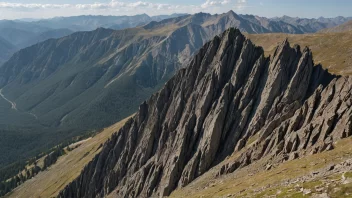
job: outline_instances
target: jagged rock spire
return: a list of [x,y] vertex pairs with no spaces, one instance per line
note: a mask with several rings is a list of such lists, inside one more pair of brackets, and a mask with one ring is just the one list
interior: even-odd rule
[[[250,151],[233,163],[223,167],[221,174],[232,171],[241,166],[249,163],[278,148],[285,148],[288,153],[300,147],[314,146],[314,142],[304,146],[296,141],[300,137],[290,135],[291,131],[297,130],[303,121],[294,121],[294,117],[299,117],[304,112],[306,117],[311,108],[316,108],[318,104],[310,99],[318,97],[328,83],[336,82],[336,77],[329,74],[320,67],[314,67],[311,51],[306,47],[302,52],[299,46],[291,48],[287,40],[278,46],[272,58],[266,58],[262,48],[255,46],[236,29],[231,28],[204,45],[190,63],[188,67],[179,71],[161,90],[140,106],[139,111],[121,130],[113,135],[110,140],[106,142],[100,154],[95,157],[82,172],[80,176],[70,184],[60,193],[59,197],[102,197],[110,193],[118,197],[137,197],[168,196],[175,188],[185,186],[233,153],[243,148],[249,137],[255,134],[261,135],[259,141]],[[287,136],[290,140],[282,142],[282,138]],[[292,122],[289,131],[286,122]],[[307,117],[307,124],[312,116]]]

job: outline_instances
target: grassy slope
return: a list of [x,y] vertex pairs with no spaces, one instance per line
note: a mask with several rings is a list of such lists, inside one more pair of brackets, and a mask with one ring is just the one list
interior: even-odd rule
[[[292,190],[296,187],[291,186],[291,190],[286,190],[290,187],[284,185],[283,181],[300,177],[309,174],[314,171],[325,167],[331,164],[339,163],[351,158],[352,156],[352,138],[341,140],[335,144],[336,148],[334,150],[322,153],[283,163],[272,169],[267,171],[262,168],[265,164],[265,159],[257,162],[249,166],[239,170],[231,174],[219,177],[215,176],[220,166],[215,167],[185,188],[179,189],[172,193],[171,197],[200,197],[204,198],[209,197],[225,197],[229,196],[250,197],[263,197],[275,194],[279,191],[281,191],[283,197],[288,195],[296,197],[303,197],[303,193]],[[297,183],[300,187],[312,189],[319,184],[320,179],[305,183]],[[266,190],[259,192],[255,192],[262,188],[266,188]],[[334,175],[333,178],[338,178],[342,175]],[[335,195],[339,192],[331,192],[331,195]],[[343,190],[344,190],[344,186],[338,186]]]
[[104,143],[112,134],[120,129],[129,118],[127,118],[119,122],[104,130],[100,133],[94,137],[80,142],[80,146],[62,157],[52,166],[45,171],[40,173],[17,188],[11,193],[6,197],[53,197],[57,196],[60,190],[62,190],[65,186],[79,175],[81,171],[88,162],[92,160],[95,155],[100,152],[100,145]]
[[263,47],[267,55],[269,55],[273,53],[277,44],[287,38],[291,44],[298,44],[302,46],[307,46],[312,50],[314,58],[316,64],[320,63],[331,72],[338,74],[352,74],[352,32],[345,32],[341,33],[328,33],[306,34],[301,35],[283,34],[266,34],[246,35],[257,45]]

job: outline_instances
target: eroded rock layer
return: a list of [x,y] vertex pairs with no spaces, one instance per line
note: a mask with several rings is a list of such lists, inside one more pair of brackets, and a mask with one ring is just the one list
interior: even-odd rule
[[102,152],[98,155],[85,167],[80,176],[69,185],[60,193],[59,197],[103,197],[111,193],[116,197],[137,197],[168,196],[175,188],[185,186],[217,164],[223,161],[226,157],[243,149],[252,137],[258,137],[242,155],[232,162],[224,165],[219,174],[228,173],[268,155],[281,155],[284,161],[302,155],[332,149],[332,142],[336,139],[343,138],[351,135],[351,79],[347,77],[337,77],[330,74],[319,66],[314,66],[311,51],[307,48],[301,50],[299,46],[291,47],[286,40],[278,46],[273,56],[268,58],[264,57],[263,49],[254,45],[236,29],[230,29],[206,44],[193,59],[188,67],[179,71],[161,90],[140,106],[139,110],[135,116],[103,146]]

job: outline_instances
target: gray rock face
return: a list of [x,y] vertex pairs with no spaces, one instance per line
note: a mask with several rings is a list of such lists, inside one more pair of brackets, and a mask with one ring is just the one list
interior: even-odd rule
[[169,81],[165,84],[164,88],[141,105],[137,114],[104,145],[102,152],[87,165],[79,177],[70,184],[60,193],[59,197],[103,197],[111,193],[117,197],[137,197],[168,196],[175,188],[185,186],[233,153],[243,149],[251,136],[258,135],[258,139],[236,160],[223,166],[219,174],[232,172],[267,155],[281,155],[284,160],[294,159],[302,155],[332,149],[332,141],[351,135],[351,102],[350,95],[352,83],[350,77],[337,77],[330,74],[319,66],[314,66],[311,52],[307,47],[301,51],[299,46],[290,47],[287,41],[280,44],[271,58],[265,58],[263,49],[255,46],[236,29],[230,29],[203,46],[187,68],[181,70]]

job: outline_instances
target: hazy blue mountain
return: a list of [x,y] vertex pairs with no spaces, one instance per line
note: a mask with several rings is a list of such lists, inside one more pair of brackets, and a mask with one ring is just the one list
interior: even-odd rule
[[24,28],[16,28],[4,27],[0,29],[1,44],[0,48],[1,48],[0,52],[2,52],[0,56],[0,65],[11,57],[12,54],[18,50],[46,40],[53,38],[58,38],[69,35],[74,32],[68,29],[48,29],[50,30],[45,29],[45,31],[41,32],[36,32],[24,30]]
[[12,55],[17,49],[15,46],[6,40],[4,38],[0,37],[0,65],[2,65],[5,60],[9,59]]
[[73,33],[73,31],[69,29],[65,28],[63,29],[57,29],[49,30],[33,36],[21,43],[19,45],[20,48],[24,48],[35,44],[46,40],[51,39],[60,38],[68,35]]
[[167,15],[161,15],[151,16],[151,19],[154,21],[161,21],[165,19],[174,18],[182,16],[190,15],[189,14],[183,13],[173,13],[175,14]]
[[142,15],[128,16],[111,16],[91,15],[87,15],[67,17],[57,17],[50,19],[45,19],[34,22],[33,23],[38,25],[47,27],[52,28],[66,28],[70,29],[74,31],[86,31],[93,30],[100,27],[115,29],[122,29],[134,27],[147,24],[152,21],[158,21],[169,18],[178,17],[184,14],[180,14],[164,15],[151,17],[146,14],[140,14]]
[[0,30],[5,29],[15,29],[29,32],[38,33],[46,31],[52,29],[50,28],[38,25],[32,22],[28,22],[16,20],[0,20]]
[[12,44],[19,47],[21,44],[21,43],[25,42],[30,38],[34,37],[37,34],[33,32],[20,29],[10,28],[3,28],[1,29],[0,30],[0,36]]
[[317,19],[311,18],[313,19],[284,16],[282,17],[277,17],[269,20],[274,21],[278,22],[279,21],[284,22],[290,24],[296,27],[302,31],[304,33],[313,33],[326,28],[332,28],[332,27],[340,25],[352,19],[350,18],[352,17],[341,17],[341,16],[333,18],[327,18],[321,17]]
[[[63,17],[59,17],[48,19],[30,19],[8,20],[0,20],[0,37],[1,37],[17,49],[21,49],[52,38],[59,38],[70,34],[76,31],[90,31],[102,27],[114,29],[122,29],[145,25],[146,24],[152,21],[160,21],[169,18],[181,16],[186,14],[159,15],[151,17],[145,14],[140,15],[130,16],[83,16]],[[0,57],[0,64],[6,61],[15,50],[12,48],[8,48]],[[2,48],[4,49],[9,45],[3,45]]]

